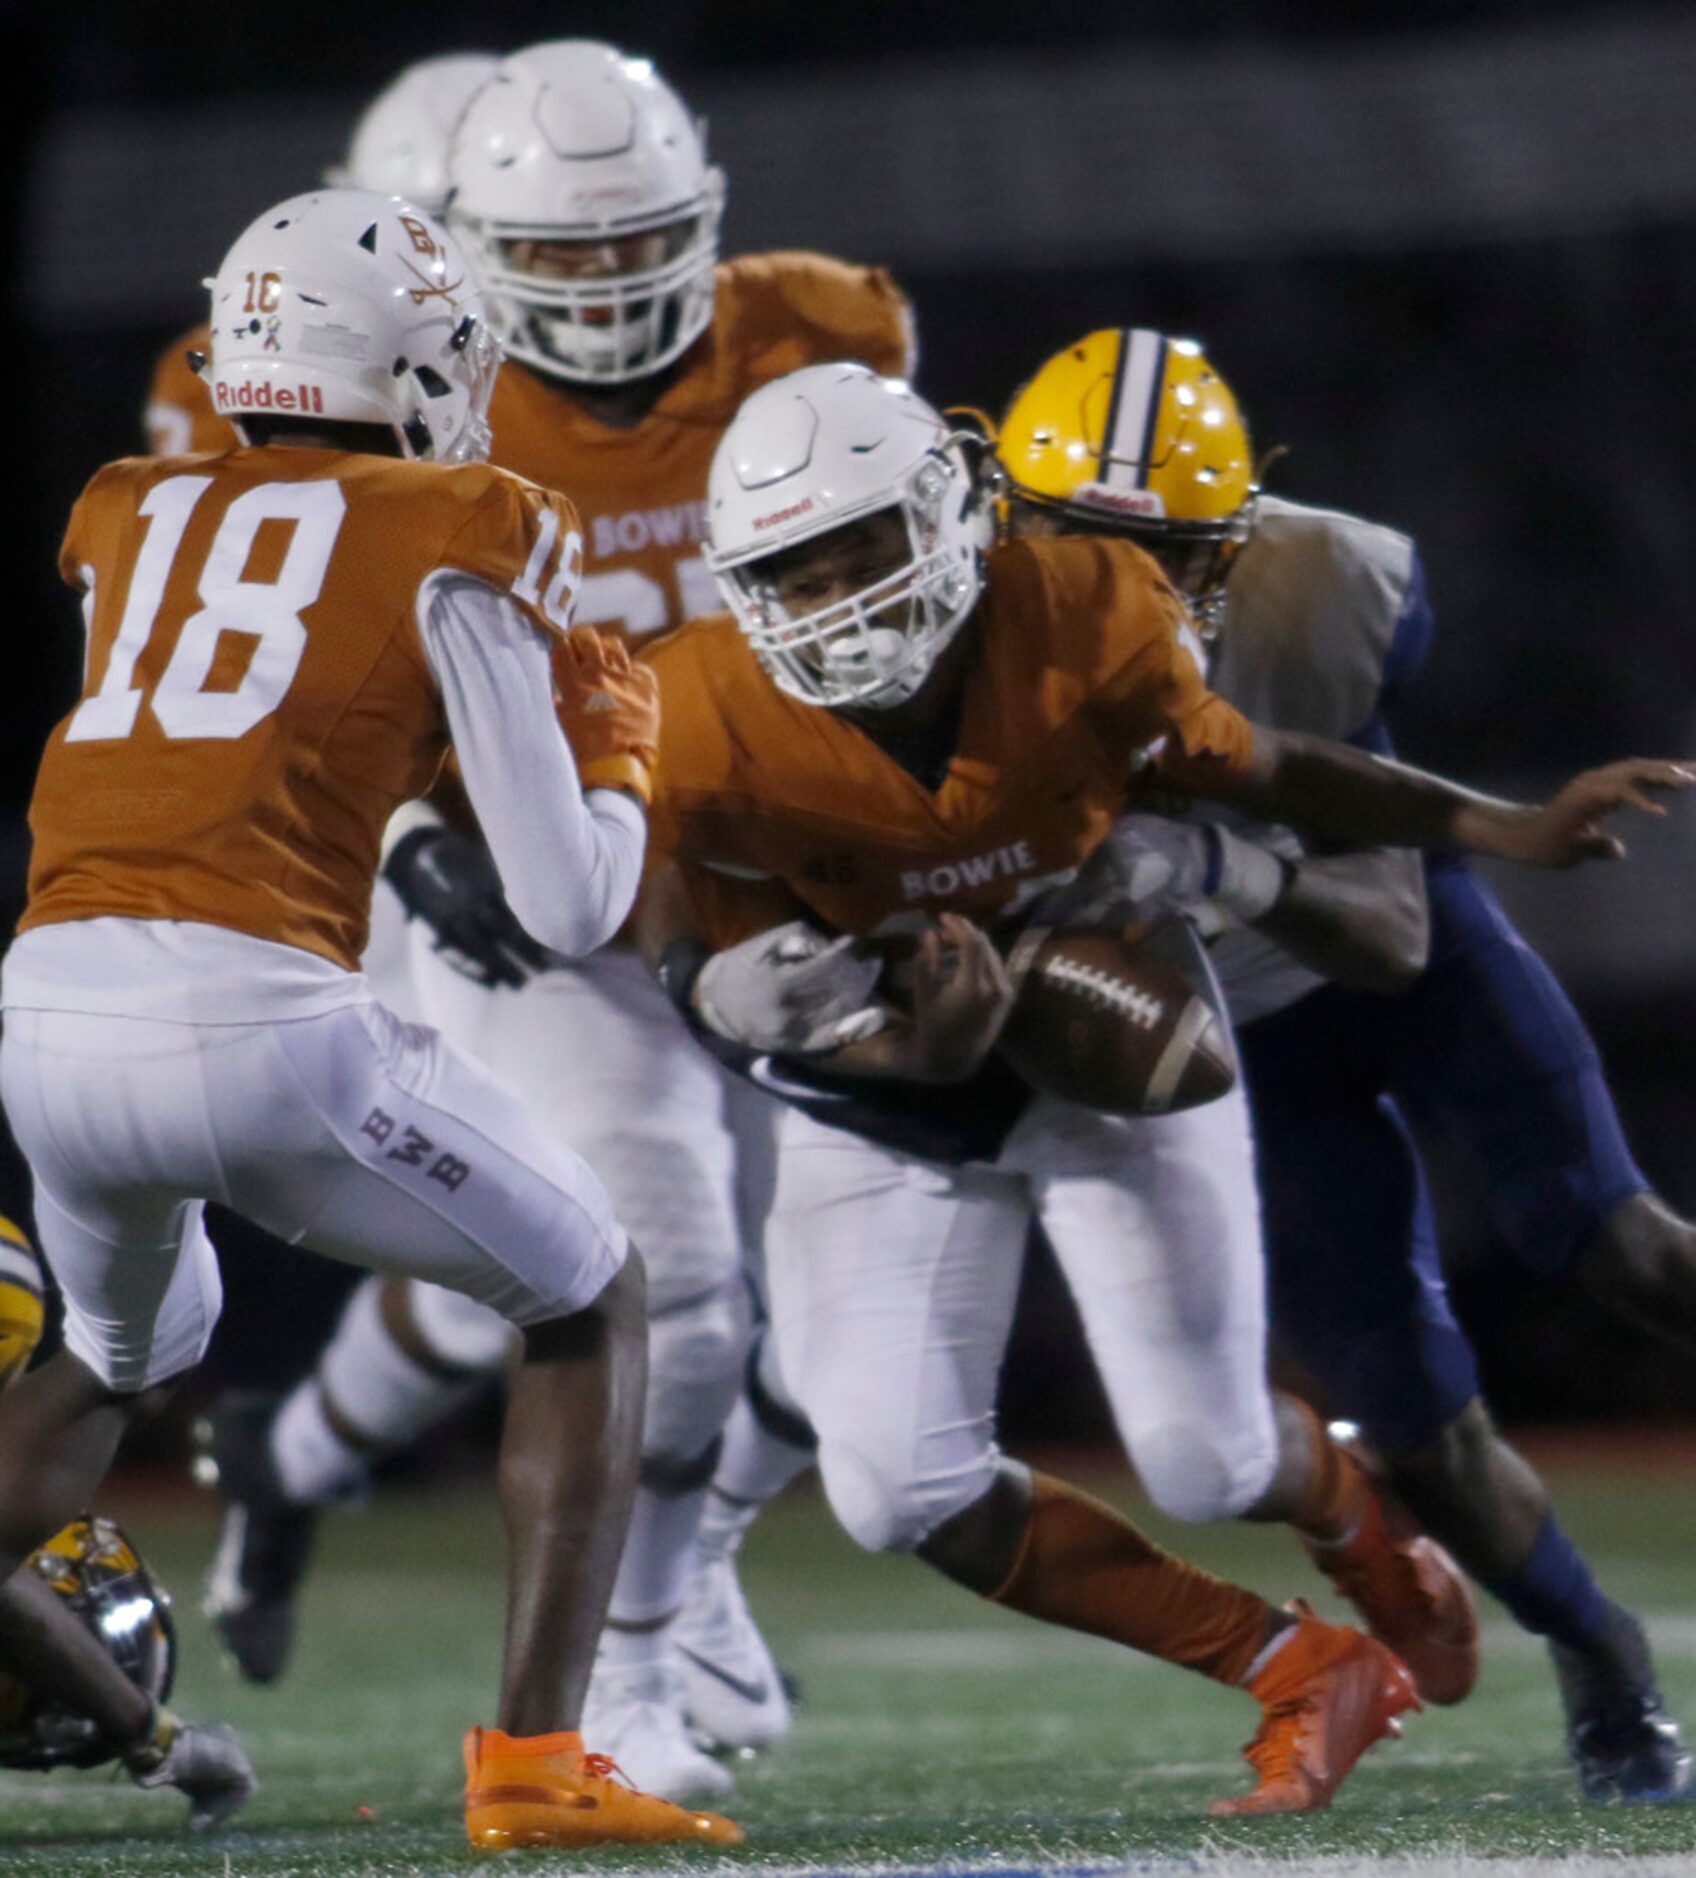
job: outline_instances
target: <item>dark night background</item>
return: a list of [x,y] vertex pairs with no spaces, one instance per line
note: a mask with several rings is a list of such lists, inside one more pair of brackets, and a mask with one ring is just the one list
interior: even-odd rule
[[[1532,790],[1588,761],[1696,750],[1696,10],[1575,0],[1463,5],[1451,0],[1140,0],[1122,4],[782,6],[763,0],[393,6],[122,4],[0,7],[12,108],[4,117],[8,445],[7,628],[0,636],[0,913],[16,913],[28,845],[22,819],[40,740],[74,693],[81,653],[76,609],[54,577],[58,535],[76,490],[99,463],[137,448],[143,392],[160,347],[201,315],[199,283],[245,220],[337,159],[361,105],[404,65],[433,52],[510,49],[544,36],[599,35],[646,54],[710,122],[710,144],[729,174],[726,250],[807,245],[893,266],[917,305],[925,393],[996,410],[1035,362],[1095,326],[1142,323],[1195,334],[1238,391],[1260,446],[1288,445],[1272,487],[1397,524],[1420,539],[1440,627],[1434,658],[1398,722],[1405,754],[1488,785]],[[1687,806],[1639,839],[1631,868],[1500,883],[1593,1022],[1644,1168],[1675,1205],[1696,1208],[1696,815]],[[1475,1195],[1448,1187],[1438,1167],[1452,1273],[1499,1408],[1516,1421],[1684,1418],[1696,1411],[1696,1378],[1558,1291],[1523,1281],[1492,1243]],[[229,1311],[204,1380],[288,1380],[333,1312],[344,1277],[297,1254],[226,1242]],[[1013,1437],[1075,1437],[1100,1425],[1063,1306],[1039,1267],[1028,1296],[1006,1404]]]

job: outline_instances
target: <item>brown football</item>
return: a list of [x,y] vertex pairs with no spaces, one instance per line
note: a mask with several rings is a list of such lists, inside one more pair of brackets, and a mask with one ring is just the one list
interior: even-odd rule
[[1019,936],[1006,956],[1018,993],[997,1046],[1002,1056],[1033,1088],[1080,1105],[1116,1114],[1153,1115],[1199,1106],[1226,1094],[1236,1079],[1234,1052],[1227,1029],[1198,986],[1207,983],[1198,943],[1188,928],[1170,920],[1152,929],[1027,931]]

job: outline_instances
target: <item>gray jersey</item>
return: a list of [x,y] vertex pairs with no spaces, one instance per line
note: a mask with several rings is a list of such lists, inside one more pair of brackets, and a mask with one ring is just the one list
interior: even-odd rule
[[[1415,568],[1414,544],[1399,531],[1346,514],[1268,496],[1260,498],[1257,525],[1230,574],[1226,615],[1209,673],[1211,687],[1251,719],[1277,729],[1310,733],[1344,741],[1359,739],[1375,724],[1399,623],[1408,609]],[[1234,1022],[1240,1026],[1289,1005],[1325,981],[1271,939],[1249,927],[1229,924],[1211,950]],[[1303,849],[1292,831],[1247,823],[1224,810],[1202,807],[1205,813],[1294,859]]]

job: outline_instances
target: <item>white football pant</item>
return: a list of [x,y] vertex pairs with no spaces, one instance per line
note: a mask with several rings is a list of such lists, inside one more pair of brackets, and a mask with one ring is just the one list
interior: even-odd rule
[[952,1168],[905,1157],[787,1111],[780,1124],[777,1190],[764,1237],[771,1317],[782,1373],[818,1435],[821,1475],[838,1520],[867,1549],[911,1550],[989,1490],[998,1462],[993,1407],[1031,1221],[1040,1221],[1071,1287],[1123,1441],[1149,1495],[1169,1516],[1195,1521],[1240,1515],[1267,1491],[1279,1452],[1265,1374],[1264,1279],[1246,1100],[1239,1091],[1203,1108],[1155,1118],[1115,1118],[1038,1097],[995,1163]]
[[222,1304],[217,1265],[200,1217],[207,1199],[229,1206],[282,1239],[374,1270],[417,1276],[454,1289],[511,1325],[523,1326],[571,1313],[592,1302],[622,1265],[627,1243],[601,1185],[583,1162],[539,1129],[521,1102],[442,1038],[367,1001],[292,1021],[204,1024],[34,1009],[9,1009],[0,1054],[0,1086],[15,1135],[33,1170],[42,1248],[66,1299],[66,1345],[114,1390],[140,1390],[189,1369],[204,1353]]
[[[725,1073],[693,1039],[633,948],[614,946],[533,979],[519,989],[487,989],[465,979],[415,938],[414,969],[430,1016],[516,1090],[543,1131],[584,1157],[599,1175],[647,1268],[650,1323],[650,1378],[643,1446],[645,1461],[682,1467],[698,1458],[719,1433],[739,1391],[750,1331],[743,1248],[756,1249],[772,1186],[777,1103]],[[426,1324],[432,1307],[414,1295],[413,1319]],[[443,1356],[464,1363],[465,1342]]]

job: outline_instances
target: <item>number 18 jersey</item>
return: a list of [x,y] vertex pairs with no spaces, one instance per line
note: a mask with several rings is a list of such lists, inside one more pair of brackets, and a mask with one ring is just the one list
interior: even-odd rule
[[49,738],[30,810],[34,847],[23,929],[106,916],[213,924],[316,953],[352,971],[363,949],[382,831],[393,808],[431,786],[449,743],[446,719],[416,624],[432,580],[458,572],[511,596],[544,633],[566,627],[581,569],[576,515],[567,501],[489,465],[448,466],[287,446],[238,450],[215,457],[125,460],[103,468],[76,503],[61,553],[61,575],[83,593],[88,639],[83,698]]

